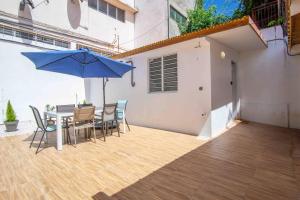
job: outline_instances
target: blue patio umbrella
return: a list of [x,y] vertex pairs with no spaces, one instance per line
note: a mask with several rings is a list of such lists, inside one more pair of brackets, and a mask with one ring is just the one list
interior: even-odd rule
[[129,65],[129,64],[117,61],[98,54],[86,48],[83,48],[78,50],[56,51],[34,52],[22,52],[22,54],[31,60],[35,65],[37,70],[42,70],[60,73],[72,75],[84,78],[103,78],[103,102],[105,105],[105,84],[106,86],[105,78],[119,78],[123,76],[127,72],[133,69],[133,66]]

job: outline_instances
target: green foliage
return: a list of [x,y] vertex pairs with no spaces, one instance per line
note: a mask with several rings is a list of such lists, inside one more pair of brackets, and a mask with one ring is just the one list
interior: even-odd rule
[[7,104],[6,115],[6,122],[9,122],[16,121],[16,115],[14,110],[11,104],[10,99]]
[[242,18],[242,17],[247,15],[251,15],[252,9],[253,9],[254,1],[252,0],[240,0],[240,2],[239,6],[234,12],[231,18],[231,19],[235,19]]
[[195,3],[195,8],[202,8],[204,4],[204,0],[196,0]]
[[280,17],[276,20],[272,20],[268,23],[268,27],[270,27],[284,24],[285,20],[284,17]]
[[201,6],[196,6],[194,10],[189,10],[187,14],[188,14],[187,20],[184,24],[179,24],[179,28],[182,35],[183,34],[199,30],[199,29],[203,29],[211,26],[226,22],[226,21],[230,20],[230,17],[224,15],[218,14],[217,14],[216,10],[216,6],[212,6],[207,9],[206,9]]
[[55,106],[50,106],[52,105],[48,104],[46,106],[46,111],[54,111],[55,110]]

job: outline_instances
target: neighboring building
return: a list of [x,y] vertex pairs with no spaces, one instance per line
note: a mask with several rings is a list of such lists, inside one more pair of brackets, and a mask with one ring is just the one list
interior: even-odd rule
[[178,26],[178,23],[185,21],[187,16],[187,10],[194,8],[195,4],[195,0],[139,0],[135,1],[135,5],[138,11],[135,18],[135,28],[134,43],[136,48],[175,36],[179,35],[180,33]]
[[[40,1],[24,0],[11,0],[3,2],[0,9],[1,29],[2,36],[8,35],[8,37],[2,37],[2,39],[9,39],[11,36],[27,40],[25,43],[36,46],[55,49],[55,46],[74,49],[84,46],[96,49],[101,53],[109,55],[114,54],[118,52],[118,41],[121,43],[130,39],[134,34],[134,15],[137,11],[134,7],[134,0],[124,2],[117,0],[111,0],[109,3],[103,0],[67,0],[63,1],[55,0],[44,0]],[[133,42],[119,47],[121,52],[133,48]],[[45,47],[43,44],[47,44]]]

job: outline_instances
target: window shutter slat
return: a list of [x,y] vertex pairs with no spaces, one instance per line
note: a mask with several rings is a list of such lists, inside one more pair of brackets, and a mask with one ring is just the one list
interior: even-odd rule
[[162,59],[160,58],[157,58],[149,60],[149,92],[155,92],[162,91]]
[[178,75],[177,62],[177,54],[171,54],[173,55],[165,56],[163,58],[163,76],[164,78],[163,83],[164,87],[164,91],[177,91],[178,83],[178,78],[177,80]]

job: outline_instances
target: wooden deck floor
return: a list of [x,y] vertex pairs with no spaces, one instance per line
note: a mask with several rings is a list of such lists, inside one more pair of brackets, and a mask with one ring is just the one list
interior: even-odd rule
[[192,136],[164,131],[132,126],[132,131],[119,137],[113,136],[108,137],[105,143],[100,140],[95,143],[83,140],[75,147],[66,144],[63,151],[57,152],[54,146],[54,138],[50,138],[50,146],[42,150],[39,154],[35,155],[36,144],[32,149],[28,148],[30,141],[31,135],[0,138],[0,199],[69,199],[146,200],[150,199],[161,200],[238,199],[260,199],[265,200],[300,199],[300,180],[300,134],[293,130],[251,123],[240,123],[217,138],[205,143]]

